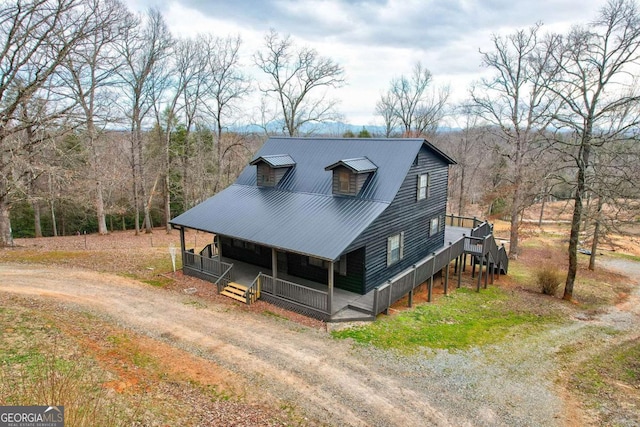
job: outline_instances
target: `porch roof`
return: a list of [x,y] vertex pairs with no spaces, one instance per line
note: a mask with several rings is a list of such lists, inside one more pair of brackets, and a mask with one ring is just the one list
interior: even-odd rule
[[335,197],[331,195],[282,191],[273,188],[234,184],[211,198],[173,219],[171,223],[178,226],[214,233],[327,260],[336,260],[353,241],[385,210],[390,203],[379,201],[348,197]]

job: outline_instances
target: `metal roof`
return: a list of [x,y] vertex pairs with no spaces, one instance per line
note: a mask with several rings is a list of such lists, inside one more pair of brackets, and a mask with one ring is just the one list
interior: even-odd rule
[[350,159],[340,160],[326,167],[325,166],[325,170],[331,170],[338,166],[344,166],[356,173],[363,173],[372,172],[377,170],[377,166],[366,157],[361,157]]
[[263,161],[273,168],[290,167],[295,165],[296,163],[290,155],[286,154],[279,154],[275,155],[268,155],[260,156],[251,161],[249,165],[256,165],[260,162]]
[[[444,162],[450,164],[455,162],[423,139],[389,139],[289,138],[269,138],[257,154],[254,161],[242,171],[235,184],[172,220],[173,225],[220,234],[276,248],[334,261],[386,208],[394,199],[420,149],[425,146]],[[344,159],[365,159],[379,167],[357,197],[332,195],[332,172],[324,169],[328,165],[332,165]],[[295,167],[284,176],[277,187],[257,187],[256,180],[258,159],[281,157],[283,153],[295,161]]]
[[172,220],[172,224],[205,231],[214,232],[255,243],[329,260],[335,260],[368,225],[386,209],[389,204],[350,197],[335,197],[325,195],[280,191],[276,188],[251,186],[235,184]]

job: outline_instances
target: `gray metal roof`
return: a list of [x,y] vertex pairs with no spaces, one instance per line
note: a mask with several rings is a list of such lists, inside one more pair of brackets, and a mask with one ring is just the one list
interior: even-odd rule
[[385,203],[346,197],[334,197],[325,195],[280,191],[276,188],[251,186],[234,184],[221,192],[174,219],[173,224],[217,233],[268,246],[329,260],[336,260],[344,250],[389,204]]
[[268,155],[260,156],[251,161],[249,165],[255,165],[262,161],[263,161],[273,168],[288,167],[294,166],[296,163],[290,155],[286,154],[279,154],[275,155]]
[[[257,153],[254,161],[284,154],[295,160],[295,167],[284,176],[277,187],[257,187],[256,182],[257,169],[255,165],[247,166],[233,185],[172,220],[172,224],[233,237],[268,246],[334,261],[386,208],[394,199],[422,145],[429,148],[446,163],[455,163],[451,159],[422,139],[270,138]],[[365,156],[373,164],[379,167],[357,197],[332,195],[332,172],[325,170],[325,166],[334,164],[343,159],[361,159]]]
[[340,160],[326,167],[325,166],[325,170],[331,170],[338,166],[344,166],[356,173],[363,173],[372,172],[377,170],[377,166],[366,157],[357,158]]

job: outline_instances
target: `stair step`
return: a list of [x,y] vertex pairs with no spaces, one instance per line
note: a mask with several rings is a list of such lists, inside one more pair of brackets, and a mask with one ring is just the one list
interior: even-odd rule
[[244,296],[246,293],[246,291],[230,287],[226,287],[225,286],[224,291],[240,296]]
[[234,293],[230,292],[225,289],[226,290],[221,291],[221,293],[220,294],[231,298],[241,302],[246,303],[246,299],[244,296]]
[[226,287],[227,288],[232,288],[240,290],[244,292],[248,291],[248,287],[234,282],[230,282]]

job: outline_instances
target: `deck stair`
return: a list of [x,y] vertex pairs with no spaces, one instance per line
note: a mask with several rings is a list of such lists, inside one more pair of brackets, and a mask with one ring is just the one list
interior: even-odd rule
[[220,293],[220,294],[231,298],[241,302],[246,303],[247,301],[247,293],[248,287],[234,282],[230,282]]

